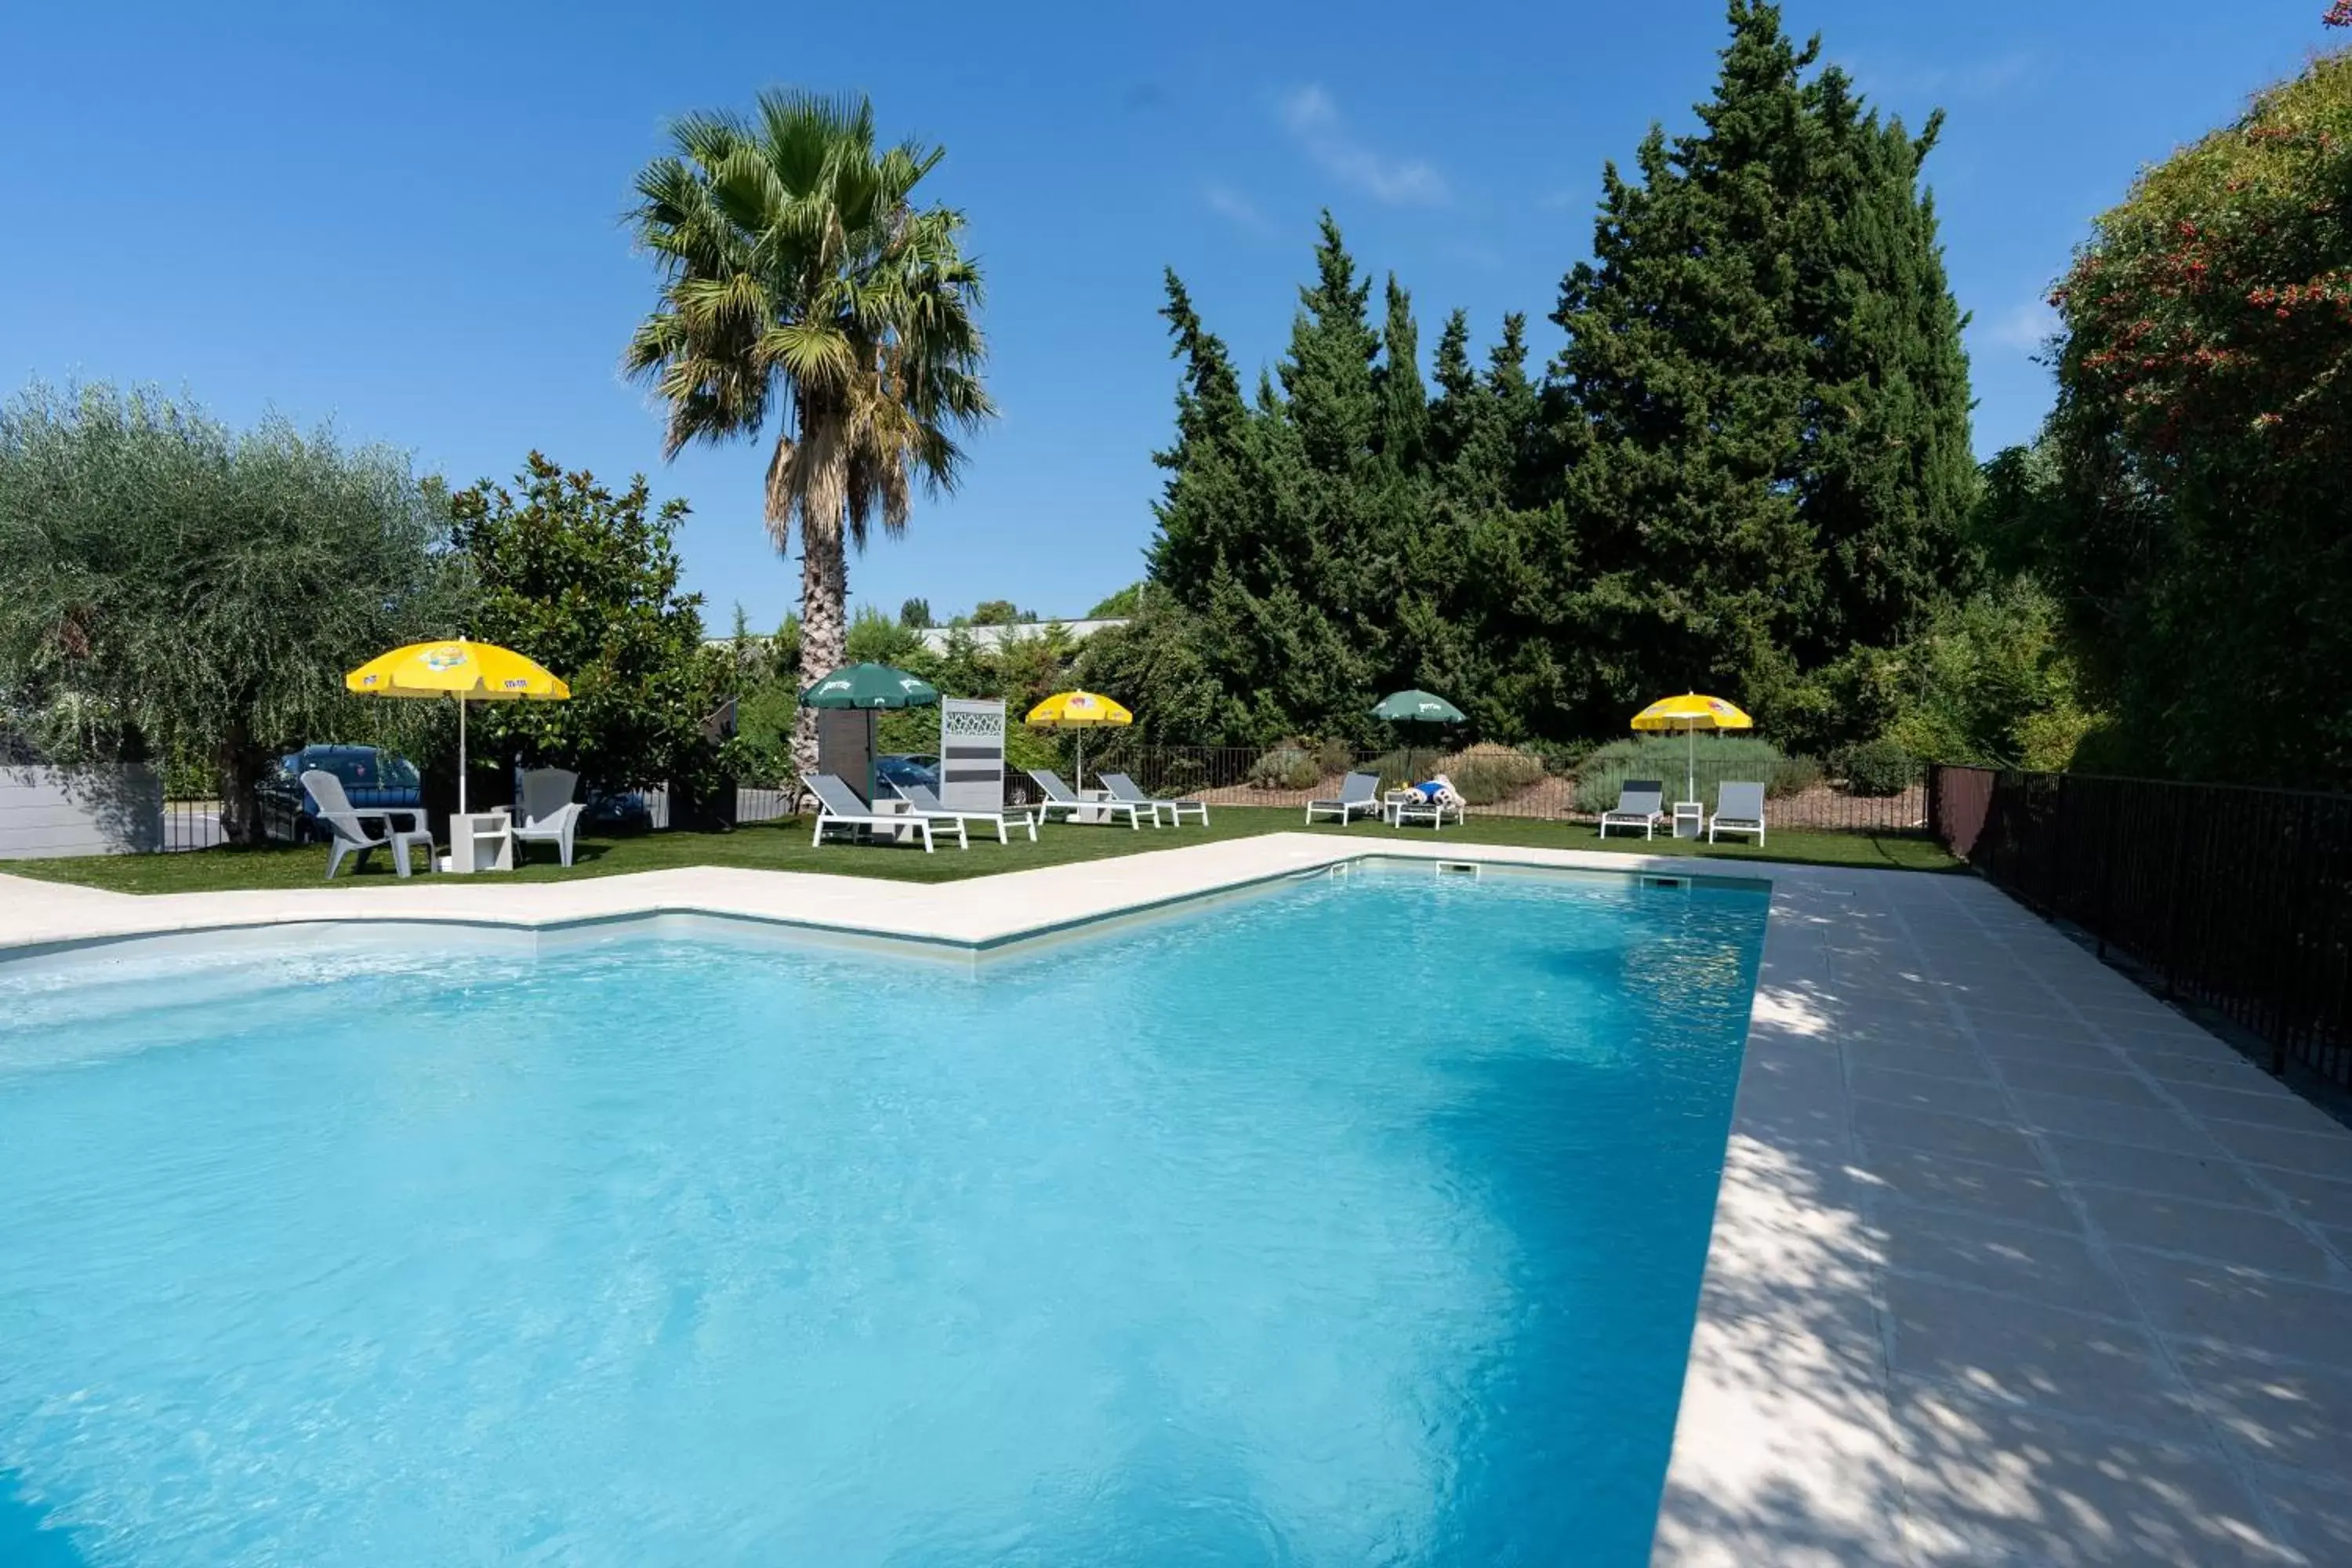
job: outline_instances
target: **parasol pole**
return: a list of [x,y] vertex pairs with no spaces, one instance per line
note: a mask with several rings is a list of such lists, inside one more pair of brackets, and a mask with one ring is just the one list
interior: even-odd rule
[[459,816],[467,816],[467,699],[461,691],[457,698],[459,714]]

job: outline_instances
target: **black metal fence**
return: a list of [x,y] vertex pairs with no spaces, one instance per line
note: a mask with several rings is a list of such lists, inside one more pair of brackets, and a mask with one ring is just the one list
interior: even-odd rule
[[2168,994],[2209,1006],[2271,1046],[2273,1071],[2298,1061],[2337,1084],[2352,1088],[2352,795],[1954,767],[1931,768],[1927,789],[1930,829],[1990,880],[2041,912],[2069,921],[2149,973]]
[[[1213,805],[1300,809],[1308,800],[1336,795],[1345,773],[1360,769],[1381,773],[1384,784],[1400,784],[1445,771],[1467,799],[1472,816],[1554,820],[1591,818],[1614,802],[1623,778],[1591,768],[1561,772],[1533,753],[1485,745],[1465,752],[1429,747],[1372,752],[1338,748],[1234,747],[1143,744],[1117,731],[1052,736],[1053,761],[1072,782],[1081,759],[1089,789],[1105,771],[1124,771],[1154,795],[1200,797]],[[1769,828],[1879,833],[1922,833],[1927,828],[1928,794],[1922,783],[1886,796],[1857,795],[1815,771],[1767,779]],[[167,851],[205,848],[223,843],[216,799],[167,799],[162,846]],[[1668,800],[1682,797],[1694,781],[1696,799],[1712,810],[1721,784],[1751,777],[1754,764],[1709,761],[1702,749],[1693,782],[1677,773],[1664,782]],[[745,784],[735,791],[735,823],[772,821],[795,815],[803,806],[795,790]],[[477,769],[469,784],[478,808],[511,801],[511,781],[492,769]],[[262,804],[261,832],[272,843],[296,837],[290,803],[267,798]],[[454,805],[454,780],[427,777],[425,804],[438,820]],[[1007,766],[1006,804],[1031,805],[1040,794],[1019,766]],[[670,826],[668,791],[640,793],[653,827]]]
[[[1105,744],[1097,733],[1086,745],[1088,780],[1104,769],[1122,769],[1154,795],[1196,795],[1216,805],[1302,807],[1310,799],[1334,796],[1346,772],[1360,769],[1381,773],[1386,784],[1415,782],[1444,771],[1467,800],[1469,815],[1541,819],[1592,818],[1615,803],[1623,777],[1589,765],[1561,772],[1534,753],[1489,745],[1461,751],[1432,748],[1369,750],[1141,745],[1117,735]],[[1927,793],[1921,782],[1891,795],[1856,795],[1816,770],[1757,780],[1753,763],[1717,763],[1701,755],[1690,780],[1679,764],[1664,783],[1667,800],[1681,798],[1695,783],[1696,798],[1712,811],[1722,783],[1744,780],[1768,784],[1768,827],[1874,833],[1921,833],[1927,828]]]

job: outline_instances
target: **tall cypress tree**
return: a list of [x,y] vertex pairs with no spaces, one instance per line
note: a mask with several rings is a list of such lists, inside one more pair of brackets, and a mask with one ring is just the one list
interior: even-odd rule
[[1591,563],[1594,624],[1627,658],[1594,697],[1616,706],[1654,690],[1711,682],[1769,709],[1799,670],[1840,658],[1855,645],[1888,646],[1913,629],[1955,575],[1961,524],[1971,493],[1966,365],[1929,204],[1916,182],[1938,123],[1916,139],[1867,109],[1835,68],[1805,81],[1820,44],[1791,45],[1774,5],[1735,0],[1715,99],[1698,107],[1701,132],[1671,142],[1654,129],[1638,152],[1638,184],[1606,169],[1593,261],[1570,272],[1553,319],[1570,334],[1550,388],[1556,436],[1574,458],[1563,491]]
[[1822,562],[1824,608],[1798,655],[1808,663],[1835,658],[1855,645],[1889,647],[1912,634],[1959,574],[1961,531],[1978,484],[1969,442],[1968,364],[1961,341],[1962,317],[1948,286],[1931,197],[1918,189],[1920,166],[1941,130],[1938,111],[1917,138],[1864,107],[1842,71],[1831,67],[1806,89],[1814,143],[1800,262],[1799,331],[1814,348],[1802,442],[1791,476]]
[[1223,342],[1205,329],[1181,279],[1171,268],[1165,274],[1167,301],[1160,313],[1170,322],[1173,355],[1184,363],[1177,403],[1176,444],[1154,455],[1154,462],[1169,473],[1160,500],[1153,507],[1159,529],[1150,552],[1150,576],[1190,609],[1205,607],[1210,582],[1222,572],[1229,572],[1250,547],[1252,500],[1245,475],[1248,412],[1228,353]]
[[1771,8],[1737,1],[1715,100],[1698,108],[1703,132],[1671,142],[1654,127],[1638,150],[1639,184],[1606,167],[1592,261],[1569,273],[1553,319],[1570,337],[1554,368],[1580,458],[1566,477],[1565,497],[1592,568],[1590,625],[1620,656],[1587,697],[1586,721],[1596,728],[1661,690],[1706,687],[1751,697],[1760,671],[1781,671],[1785,649],[1812,616],[1821,588],[1816,556],[1788,476],[1801,440],[1807,346],[1798,332],[1790,208],[1804,177],[1799,74],[1811,58],[1790,46]]

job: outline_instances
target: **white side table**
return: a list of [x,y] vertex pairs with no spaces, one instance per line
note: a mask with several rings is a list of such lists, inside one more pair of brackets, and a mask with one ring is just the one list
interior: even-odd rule
[[871,826],[867,831],[868,837],[877,842],[901,843],[915,841],[919,836],[912,803],[900,798],[878,798],[870,803],[872,811],[878,816],[908,817],[907,826]]
[[471,874],[481,871],[510,871],[513,868],[513,844],[509,811],[501,808],[488,812],[451,816],[449,822],[450,856],[449,869],[455,874]]
[[1677,838],[1689,837],[1695,838],[1703,835],[1705,824],[1705,804],[1698,802],[1675,802],[1672,807],[1673,826],[1673,837]]

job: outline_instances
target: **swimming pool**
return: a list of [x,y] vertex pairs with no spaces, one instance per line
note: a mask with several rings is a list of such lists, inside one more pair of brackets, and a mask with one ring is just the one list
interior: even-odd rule
[[0,1560],[171,1567],[227,1563],[1642,1563],[1664,1469],[1766,911],[1761,891],[1516,876],[1439,879],[1425,867],[1302,884],[965,971],[881,954],[631,939],[542,956],[298,950],[0,973]]

